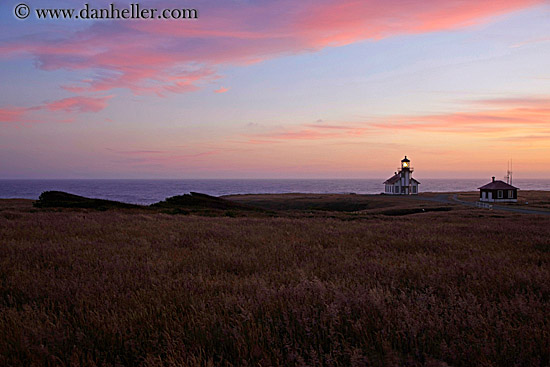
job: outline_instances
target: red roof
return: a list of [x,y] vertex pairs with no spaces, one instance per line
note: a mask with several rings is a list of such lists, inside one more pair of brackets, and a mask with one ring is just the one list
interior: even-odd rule
[[483,189],[496,190],[494,189],[503,190],[508,190],[515,189],[519,189],[515,187],[504,182],[500,180],[496,180],[489,183],[481,187],[479,187],[479,189]]
[[384,182],[384,184],[393,184],[400,180],[400,174],[395,174],[395,175]]
[[[401,176],[400,173],[398,173],[396,174],[384,182],[384,184],[392,184],[392,185],[400,180]],[[417,184],[421,184],[417,180],[411,177],[410,180],[412,182],[416,182]]]

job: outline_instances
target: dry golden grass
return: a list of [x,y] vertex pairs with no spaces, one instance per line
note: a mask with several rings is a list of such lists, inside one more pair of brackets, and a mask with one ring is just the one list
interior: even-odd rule
[[279,211],[283,211],[285,215],[292,214],[288,212],[296,212],[303,217],[304,212],[315,213],[325,215],[329,212],[336,213],[351,213],[365,215],[374,215],[378,214],[399,215],[400,210],[404,213],[416,211],[431,211],[459,209],[450,205],[416,200],[410,197],[401,197],[386,195],[329,194],[296,194],[260,194],[238,195],[225,196],[224,198],[235,202],[269,210]]
[[206,217],[166,214],[152,211],[112,210],[103,212],[81,209],[33,209],[30,201],[0,199],[0,366],[44,365],[59,366],[238,366],[242,365],[321,366],[548,366],[550,349],[550,228],[547,217],[484,211],[480,209],[456,208],[449,212],[427,212],[405,215],[386,215],[378,210],[403,210],[422,203],[367,209],[367,214],[324,212],[277,212],[277,217]]

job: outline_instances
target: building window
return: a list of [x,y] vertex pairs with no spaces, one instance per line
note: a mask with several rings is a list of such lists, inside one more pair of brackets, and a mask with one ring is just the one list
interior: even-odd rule
[[508,198],[513,198],[514,196],[513,190],[508,190]]
[[416,193],[416,186],[412,186],[412,192],[415,193]]
[[503,198],[503,190],[498,190],[498,198]]

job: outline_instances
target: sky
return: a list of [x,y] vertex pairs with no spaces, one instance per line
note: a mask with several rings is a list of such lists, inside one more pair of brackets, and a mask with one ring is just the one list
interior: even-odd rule
[[[315,0],[244,0],[148,1],[141,4],[149,9],[197,8],[198,19],[37,19],[35,8],[83,8],[86,2],[26,0],[31,12],[27,19],[18,19],[13,11],[21,0],[0,2],[0,178],[388,178],[407,154],[418,178],[485,178],[505,176],[508,161],[512,158],[515,178],[550,178],[550,2],[533,0]],[[93,8],[109,7],[110,1],[93,1]],[[133,2],[115,2],[121,10]]]

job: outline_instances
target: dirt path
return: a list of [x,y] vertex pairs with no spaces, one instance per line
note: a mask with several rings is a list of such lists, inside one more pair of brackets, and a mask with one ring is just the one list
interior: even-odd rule
[[[476,207],[477,202],[466,201],[458,199],[456,194],[451,195],[447,194],[443,194],[432,197],[428,197],[418,196],[414,197],[415,199],[450,204],[459,204],[468,206],[472,207]],[[525,214],[529,214],[550,215],[550,211],[528,209],[511,207],[495,205],[492,205],[492,210],[500,210],[505,211]]]

